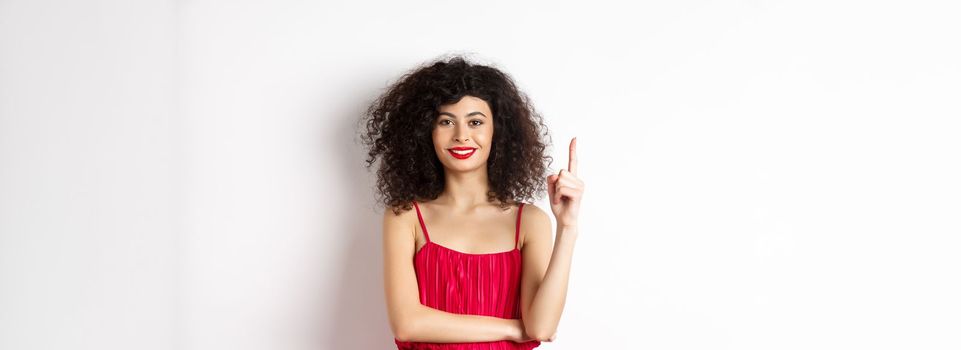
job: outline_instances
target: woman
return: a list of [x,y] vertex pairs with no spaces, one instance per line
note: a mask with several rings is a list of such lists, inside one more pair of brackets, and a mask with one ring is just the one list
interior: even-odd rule
[[[577,178],[576,138],[571,140],[568,168],[544,177],[553,158],[545,155],[546,128],[525,94],[519,91],[510,76],[495,68],[468,62],[460,56],[415,68],[389,87],[367,110],[365,142],[369,147],[368,167],[381,157],[377,184],[381,202],[392,210],[384,211],[383,226],[384,279],[389,321],[398,349],[532,349],[544,341],[553,341],[565,302],[572,254],[577,234],[577,217],[585,182]],[[556,239],[552,237],[550,217],[536,205],[525,203],[543,194],[545,186],[557,224]]]

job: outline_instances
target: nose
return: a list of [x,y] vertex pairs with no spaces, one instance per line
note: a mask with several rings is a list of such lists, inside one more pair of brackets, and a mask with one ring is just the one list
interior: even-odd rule
[[465,142],[469,140],[467,129],[466,127],[457,127],[457,130],[455,134],[455,141],[461,141]]

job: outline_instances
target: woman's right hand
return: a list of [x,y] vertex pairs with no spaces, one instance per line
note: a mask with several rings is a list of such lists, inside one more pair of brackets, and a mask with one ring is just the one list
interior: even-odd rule
[[[527,336],[526,331],[523,336],[524,339],[520,342],[526,342],[535,340],[534,338]],[[548,339],[543,341],[546,342],[551,342],[555,340],[557,335],[556,332]]]
[[[511,340],[515,342],[525,342],[537,340],[527,334],[524,326],[522,320],[518,319],[514,319],[515,330],[514,335],[518,335]],[[557,335],[555,331],[555,333],[545,342],[551,342],[555,340]]]

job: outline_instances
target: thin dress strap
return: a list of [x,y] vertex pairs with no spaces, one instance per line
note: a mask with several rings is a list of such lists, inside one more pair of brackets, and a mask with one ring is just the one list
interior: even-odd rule
[[518,210],[516,226],[515,239],[515,250],[518,246],[519,240],[519,236],[521,217],[522,210],[525,203],[520,203]]
[[420,210],[418,206],[416,201],[413,201],[414,206],[417,212],[419,222],[427,242],[431,242],[430,241],[427,229]]

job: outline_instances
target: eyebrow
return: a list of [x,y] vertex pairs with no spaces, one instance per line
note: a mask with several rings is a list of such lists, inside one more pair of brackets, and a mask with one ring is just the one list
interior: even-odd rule
[[[475,115],[481,115],[487,118],[487,116],[481,112],[477,111],[475,111],[467,114],[466,117],[469,117]],[[457,116],[451,113],[447,112],[439,112],[439,115],[445,115],[449,116],[454,117],[456,118]]]

